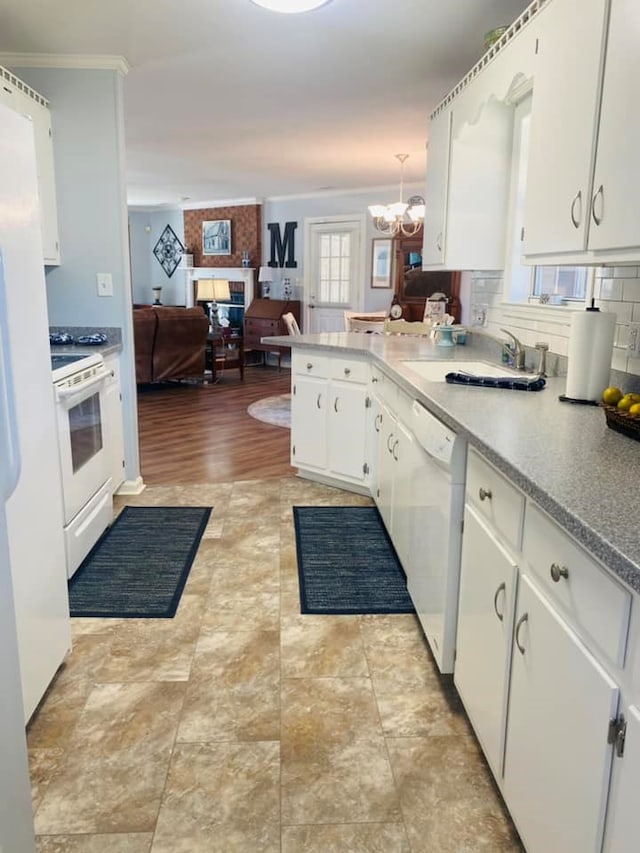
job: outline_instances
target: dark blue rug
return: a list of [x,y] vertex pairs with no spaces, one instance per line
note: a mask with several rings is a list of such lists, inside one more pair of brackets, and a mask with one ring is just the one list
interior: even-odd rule
[[301,612],[311,614],[394,614],[415,612],[406,587],[406,579],[376,507],[293,507],[295,527],[301,603]]
[[72,617],[170,618],[175,615],[186,581],[211,512],[212,507],[133,507],[127,506],[90,552],[69,582],[70,613]]

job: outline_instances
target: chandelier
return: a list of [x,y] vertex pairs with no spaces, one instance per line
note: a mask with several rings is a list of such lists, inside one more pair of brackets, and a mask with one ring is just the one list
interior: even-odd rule
[[370,205],[368,209],[373,218],[376,229],[381,232],[393,236],[400,234],[407,236],[413,236],[419,231],[423,224],[425,213],[425,200],[420,196],[411,196],[406,203],[403,199],[404,163],[409,158],[409,154],[395,154],[396,159],[400,162],[401,175],[400,180],[400,201],[387,205],[378,204]]

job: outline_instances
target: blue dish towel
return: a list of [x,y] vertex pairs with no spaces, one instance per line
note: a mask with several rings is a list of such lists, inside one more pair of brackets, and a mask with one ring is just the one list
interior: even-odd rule
[[452,372],[447,374],[445,378],[447,383],[452,384],[460,384],[528,391],[540,391],[545,387],[546,383],[544,377],[539,377],[530,380],[515,378],[509,376],[499,377],[488,377],[476,376]]
[[50,341],[50,345],[73,344],[74,340],[73,336],[67,333],[50,333],[49,336]]
[[76,339],[76,343],[80,345],[99,345],[107,343],[107,336],[103,333],[94,333],[96,334],[81,336]]

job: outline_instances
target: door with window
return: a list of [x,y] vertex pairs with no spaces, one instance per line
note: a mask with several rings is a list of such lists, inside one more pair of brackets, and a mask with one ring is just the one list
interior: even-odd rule
[[310,333],[344,330],[344,311],[363,309],[363,250],[365,222],[363,217],[333,217],[318,219],[308,219],[305,223],[305,319],[304,330]]

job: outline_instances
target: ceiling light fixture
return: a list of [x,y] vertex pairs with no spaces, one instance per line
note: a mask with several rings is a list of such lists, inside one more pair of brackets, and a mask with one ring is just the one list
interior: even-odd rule
[[403,199],[404,163],[409,158],[409,154],[395,154],[396,159],[400,162],[401,173],[400,184],[400,201],[387,205],[378,204],[370,205],[368,209],[374,220],[374,224],[377,230],[394,237],[399,233],[405,236],[413,236],[419,231],[423,224],[425,213],[425,200],[420,196],[411,196],[406,203]]
[[255,4],[272,11],[288,14],[295,14],[310,11],[324,5],[331,0],[252,0]]

